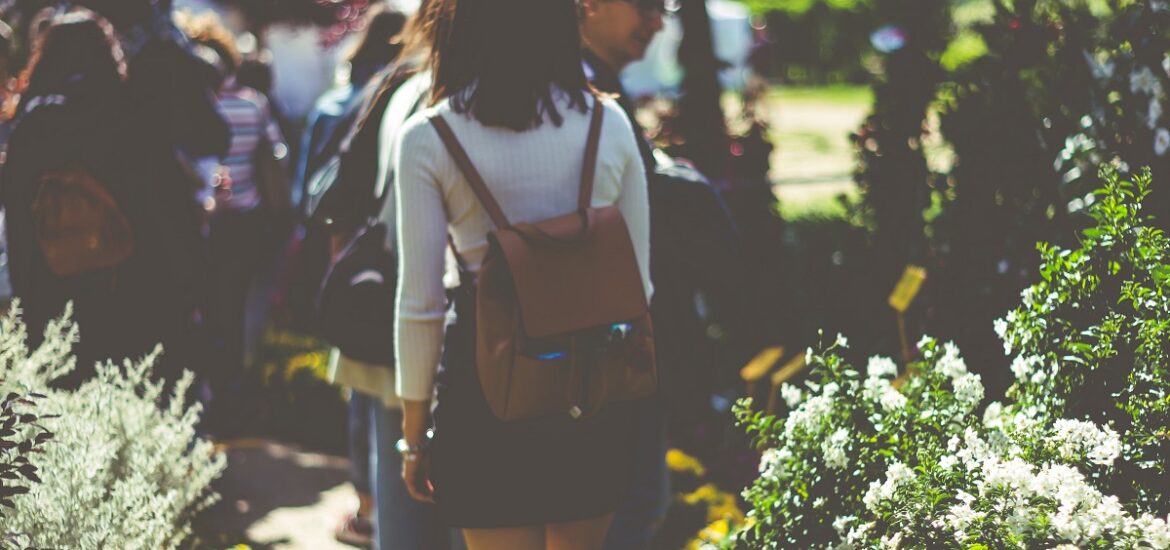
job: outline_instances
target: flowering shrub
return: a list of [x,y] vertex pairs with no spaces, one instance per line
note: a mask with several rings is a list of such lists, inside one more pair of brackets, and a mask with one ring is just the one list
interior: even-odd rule
[[1088,214],[1098,223],[1084,232],[1078,249],[1042,246],[1042,281],[1022,293],[1022,304],[995,325],[1007,352],[1018,354],[1011,367],[1017,382],[1008,394],[1022,407],[1030,407],[1053,418],[1065,415],[1111,423],[1121,431],[1125,445],[1114,490],[1124,494],[1133,493],[1162,513],[1170,512],[1170,486],[1166,469],[1170,452],[1170,356],[1165,345],[1170,339],[1170,240],[1144,216],[1141,203],[1151,190],[1148,171],[1126,182],[1107,172],[1103,177],[1106,183]]
[[899,390],[888,381],[898,370],[889,359],[871,358],[864,376],[836,353],[844,338],[820,355],[810,353],[811,379],[803,388],[787,386],[780,392],[793,409],[786,419],[762,416],[741,405],[738,417],[764,450],[757,482],[743,494],[753,508],[736,540],[739,547],[932,548],[1170,548],[1170,517],[1166,517],[1167,413],[1170,391],[1165,345],[1170,339],[1170,303],[1166,303],[1170,272],[1167,237],[1141,219],[1141,201],[1148,192],[1149,175],[1128,182],[1106,173],[1107,184],[1089,210],[1098,225],[1085,231],[1081,246],[1073,251],[1043,246],[1042,282],[1024,291],[1023,304],[995,325],[1009,353],[1017,353],[1010,370],[1017,377],[1006,405],[994,402],[977,414],[985,393],[980,377],[968,371],[956,347],[927,338],[918,344],[922,355]]
[[874,487],[871,483],[888,472],[906,472],[908,459],[921,455],[940,455],[950,433],[959,433],[974,421],[971,413],[985,395],[978,375],[969,373],[955,346],[923,340],[924,360],[916,366],[918,375],[908,380],[901,392],[892,385],[898,367],[888,358],[871,358],[864,376],[835,352],[848,343],[841,338],[823,354],[808,354],[808,364],[813,367],[812,378],[803,389],[786,385],[781,392],[793,410],[786,419],[763,416],[742,405],[736,410],[741,421],[766,449],[760,464],[761,477],[744,495],[754,509],[748,515],[749,527],[740,535],[739,546],[757,548],[784,547],[809,547],[834,541],[842,524],[835,521],[840,515],[857,517],[869,503],[896,489],[895,483]]
[[77,336],[76,326],[64,318],[48,325],[44,344],[34,351],[26,348],[26,333],[16,308],[0,321],[0,377],[11,387],[27,388],[44,395],[37,407],[61,416],[43,423],[55,434],[36,457],[42,481],[12,500],[16,507],[0,523],[0,540],[19,541],[20,547],[157,549],[177,547],[188,535],[191,516],[215,499],[207,487],[224,469],[224,459],[213,451],[211,443],[194,437],[199,406],[186,407],[183,399],[193,379],[188,372],[166,397],[169,404],[159,407],[165,392],[162,383],[153,381],[150,374],[157,352],[137,362],[98,365],[96,377],[72,392],[50,388],[50,382],[72,370],[74,361],[70,349]]
[[896,546],[937,548],[944,547],[1048,548],[1065,543],[1077,547],[1170,548],[1170,531],[1165,520],[1148,513],[1130,515],[1117,497],[1103,494],[1097,485],[1112,474],[1112,464],[1122,449],[1117,432],[1084,421],[1062,420],[1047,428],[1027,413],[1004,414],[998,405],[989,408],[982,426],[967,427],[961,435],[951,435],[942,454],[920,454],[915,469],[894,463],[881,480],[873,481],[866,498],[865,522],[854,518],[840,518],[837,523],[847,543],[868,547]]
[[839,548],[970,548],[1032,548],[1071,544],[1091,547],[1170,548],[1170,531],[1165,520],[1148,513],[1130,514],[1118,497],[1105,494],[1100,488],[1116,473],[1112,466],[1122,450],[1120,436],[1110,428],[1066,418],[1047,425],[1033,407],[1008,410],[996,402],[990,405],[981,419],[973,412],[984,396],[980,376],[968,372],[955,346],[925,338],[920,344],[924,358],[913,365],[914,372],[899,392],[889,383],[895,367],[890,359],[871,358],[865,377],[831,349],[810,358],[817,371],[805,388],[786,387],[783,394],[795,408],[782,420],[739,409],[740,416],[757,438],[769,446],[761,458],[761,478],[744,493],[753,509],[735,543],[742,548],[834,547]]

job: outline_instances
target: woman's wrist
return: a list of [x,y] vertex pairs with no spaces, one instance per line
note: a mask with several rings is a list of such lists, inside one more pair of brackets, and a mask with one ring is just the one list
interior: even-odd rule
[[414,462],[424,455],[429,448],[429,444],[432,431],[428,430],[425,438],[421,444],[411,444],[405,438],[399,439],[395,445],[396,450],[407,462]]
[[421,448],[428,442],[427,433],[430,426],[430,401],[423,401],[403,400],[403,439],[409,446]]

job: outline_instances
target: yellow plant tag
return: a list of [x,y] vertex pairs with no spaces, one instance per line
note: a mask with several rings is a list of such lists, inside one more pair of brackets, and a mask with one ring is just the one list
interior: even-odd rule
[[766,348],[759,353],[745,366],[740,371],[741,379],[746,382],[751,382],[759,380],[765,377],[782,356],[785,348],[778,346]]
[[787,363],[779,370],[772,375],[771,383],[773,387],[777,388],[782,384],[790,380],[805,370],[807,366],[804,355],[801,354],[791,360]]
[[899,312],[905,312],[916,297],[921,287],[927,276],[927,269],[917,266],[909,265],[905,269],[901,278],[889,298],[889,305],[895,310]]

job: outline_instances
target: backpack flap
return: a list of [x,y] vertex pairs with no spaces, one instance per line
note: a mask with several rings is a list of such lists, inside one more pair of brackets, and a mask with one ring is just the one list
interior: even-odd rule
[[32,207],[35,224],[36,241],[50,270],[58,276],[67,276],[100,269],[116,268],[132,255],[134,244],[133,234],[128,221],[107,189],[88,171],[78,166],[65,169],[49,171],[40,176],[37,194]]
[[505,257],[514,283],[525,335],[530,338],[541,338],[639,318],[646,314],[648,309],[642,280],[626,224],[618,208],[611,206],[578,212],[530,224],[520,224],[495,232],[491,239]]

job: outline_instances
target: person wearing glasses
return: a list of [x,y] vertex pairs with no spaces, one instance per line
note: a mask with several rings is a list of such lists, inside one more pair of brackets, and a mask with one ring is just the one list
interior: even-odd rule
[[600,91],[618,95],[618,102],[632,122],[641,154],[648,173],[652,172],[654,164],[651,145],[646,139],[644,129],[638,126],[634,113],[634,106],[622,86],[619,74],[630,64],[643,58],[655,36],[663,29],[666,7],[665,0],[578,0],[581,33],[583,45],[584,68],[591,83]]
[[[397,393],[403,400],[403,478],[414,499],[435,503],[446,522],[463,530],[469,550],[600,550],[613,514],[627,494],[636,449],[635,410],[626,402],[607,403],[596,415],[579,419],[561,415],[505,423],[496,419],[485,401],[475,370],[474,279],[489,247],[490,218],[429,119],[438,115],[448,124],[509,219],[516,223],[538,221],[573,211],[578,200],[587,135],[595,111],[603,112],[591,205],[616,205],[626,222],[647,297],[651,296],[649,210],[644,166],[628,118],[618,104],[595,93],[584,74],[575,0],[518,0],[495,2],[446,0],[427,12],[423,33],[432,38],[428,67],[433,72],[429,107],[409,118],[396,137],[394,187],[397,218],[399,273],[396,321]],[[449,312],[444,273],[448,240],[460,257],[466,286],[454,292],[454,307]],[[433,418],[434,438],[426,435]]]
[[629,64],[643,58],[652,40],[662,29],[667,10],[664,0],[578,0],[579,25],[583,46],[584,69],[596,89],[615,95],[631,121],[648,179],[653,254],[651,268],[655,294],[651,302],[661,387],[657,397],[638,404],[638,446],[633,480],[606,539],[605,548],[615,550],[648,549],[670,506],[669,476],[665,460],[669,433],[685,433],[695,415],[702,415],[711,386],[712,366],[719,362],[707,333],[710,319],[694,305],[701,300],[715,305],[717,317],[735,326],[735,304],[741,299],[743,285],[736,282],[741,272],[733,266],[741,265],[735,227],[717,191],[697,173],[692,179],[672,176],[669,168],[661,174],[654,149],[634,116],[634,105],[622,85],[620,74]]
[[[584,69],[591,82],[598,90],[618,96],[618,102],[631,120],[643,165],[648,177],[652,179],[655,165],[652,146],[635,118],[635,107],[620,82],[620,73],[630,64],[643,58],[655,36],[663,29],[665,10],[664,0],[577,0],[583,48]],[[604,544],[607,550],[628,550],[648,548],[669,507],[670,495],[668,472],[665,462],[667,439],[664,408],[658,400],[652,399],[638,404],[638,447],[635,462],[635,473],[622,505],[617,512]],[[662,278],[662,274],[652,266],[651,275],[656,281]],[[659,319],[655,316],[656,338],[660,339]],[[669,369],[671,365],[659,358],[660,369]],[[651,233],[654,243],[661,239],[653,228]],[[652,245],[655,252],[652,262],[657,263],[659,250]],[[659,348],[669,356],[665,341]]]

